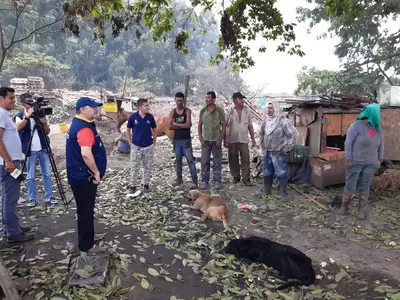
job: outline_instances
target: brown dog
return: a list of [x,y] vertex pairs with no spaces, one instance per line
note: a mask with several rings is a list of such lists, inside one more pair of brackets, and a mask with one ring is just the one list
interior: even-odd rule
[[201,211],[203,213],[202,217],[193,216],[193,218],[203,221],[207,218],[211,219],[214,221],[222,221],[224,227],[228,232],[232,232],[228,225],[227,221],[228,215],[228,209],[226,205],[223,201],[194,189],[195,190],[190,190],[186,196],[187,199],[195,201],[193,206],[189,206],[190,208]]

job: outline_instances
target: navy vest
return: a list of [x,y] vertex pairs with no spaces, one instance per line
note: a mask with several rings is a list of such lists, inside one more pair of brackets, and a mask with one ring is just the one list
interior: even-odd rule
[[92,148],[92,152],[94,157],[95,162],[100,173],[100,179],[105,175],[107,164],[107,156],[105,147],[96,129],[94,122],[89,122],[75,117],[73,119],[67,135],[66,146],[66,165],[68,181],[69,184],[86,184],[92,181],[93,177],[92,171],[87,166],[82,157],[81,148],[77,140],[77,135],[80,130],[84,128],[91,128],[95,136],[95,144]]
[[[27,153],[28,149],[29,143],[32,133],[30,125],[31,120],[27,120],[29,121],[21,131],[19,131],[19,136],[21,141],[22,147],[22,151],[24,155],[29,156],[30,154],[31,153]],[[37,133],[38,133],[41,145],[42,150],[46,148],[45,140],[45,138],[50,146],[50,141],[49,137],[41,132],[40,130],[36,129]],[[14,116],[23,119],[24,117],[24,113],[25,112],[21,111]]]

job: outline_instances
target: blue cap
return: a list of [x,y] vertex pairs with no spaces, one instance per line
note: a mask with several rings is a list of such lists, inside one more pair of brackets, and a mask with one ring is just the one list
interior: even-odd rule
[[88,97],[80,97],[76,103],[76,110],[78,110],[83,107],[86,106],[95,107],[99,107],[103,105],[102,103],[95,101],[95,100]]

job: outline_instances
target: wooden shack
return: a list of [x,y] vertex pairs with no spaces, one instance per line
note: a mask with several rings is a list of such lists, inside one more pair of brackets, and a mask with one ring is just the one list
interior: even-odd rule
[[[311,183],[320,188],[330,185],[345,183],[344,145],[347,131],[350,126],[358,116],[364,105],[357,103],[348,103],[316,100],[303,102],[292,107],[289,111],[288,116],[293,121],[304,141],[304,144],[310,148],[311,157],[310,161],[312,172],[311,179]],[[381,106],[381,122],[385,145],[384,158],[396,161],[400,161],[400,142],[398,138],[400,130],[400,107],[395,107]],[[321,157],[321,153],[332,153],[333,150],[336,155],[328,155],[329,158]]]

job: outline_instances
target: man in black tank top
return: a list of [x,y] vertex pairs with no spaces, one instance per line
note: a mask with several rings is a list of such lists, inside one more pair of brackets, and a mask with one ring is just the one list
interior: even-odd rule
[[182,162],[183,156],[185,157],[189,166],[192,182],[191,188],[196,188],[198,179],[197,178],[197,173],[195,164],[195,160],[193,156],[191,141],[191,136],[190,129],[192,124],[191,121],[191,110],[184,106],[184,93],[178,92],[175,96],[176,108],[171,111],[170,116],[170,124],[169,129],[174,131],[174,137],[173,141],[174,149],[176,157],[176,178],[175,185],[177,186],[183,184],[182,173]]

